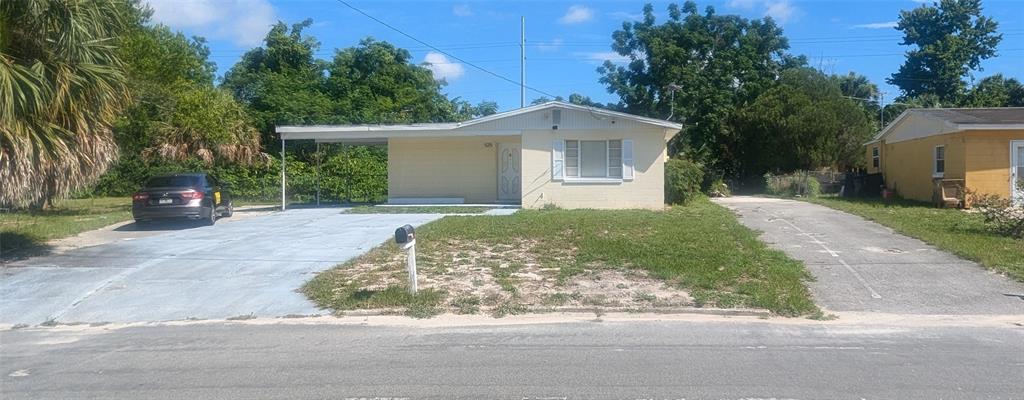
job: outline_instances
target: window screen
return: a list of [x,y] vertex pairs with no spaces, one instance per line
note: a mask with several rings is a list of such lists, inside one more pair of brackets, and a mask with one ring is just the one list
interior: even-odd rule
[[608,176],[608,143],[605,141],[580,141],[580,148],[581,160],[580,169],[580,176],[598,178]]

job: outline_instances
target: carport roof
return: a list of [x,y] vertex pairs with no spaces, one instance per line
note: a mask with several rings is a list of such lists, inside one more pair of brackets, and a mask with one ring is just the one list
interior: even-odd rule
[[552,101],[541,104],[486,116],[463,122],[379,125],[315,125],[297,126],[293,125],[277,126],[276,130],[281,136],[281,140],[312,139],[322,142],[342,141],[349,142],[360,141],[378,143],[386,142],[387,137],[426,137],[443,135],[451,137],[472,136],[519,135],[520,130],[474,130],[464,129],[478,124],[516,116],[531,112],[552,108],[587,111],[596,115],[633,120],[640,123],[676,130],[683,129],[681,124],[670,121],[645,117],[593,107],[579,105],[557,101]]

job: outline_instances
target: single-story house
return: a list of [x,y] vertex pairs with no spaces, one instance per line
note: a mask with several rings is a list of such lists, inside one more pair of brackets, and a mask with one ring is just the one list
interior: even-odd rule
[[942,187],[953,185],[982,194],[995,194],[1024,204],[1024,188],[1016,185],[1024,178],[1024,108],[960,108],[908,109],[876,135],[866,146],[869,173],[881,173],[887,188],[904,198],[925,201],[940,201]]
[[566,208],[590,208],[605,209],[628,208],[660,209],[664,207],[664,164],[667,159],[667,142],[683,128],[678,123],[557,101],[553,101],[462,122],[384,125],[277,126],[283,145],[289,140],[314,140],[319,143],[386,144],[388,151],[388,203],[393,204],[442,204],[446,203],[517,204],[525,208],[538,208],[550,205]]

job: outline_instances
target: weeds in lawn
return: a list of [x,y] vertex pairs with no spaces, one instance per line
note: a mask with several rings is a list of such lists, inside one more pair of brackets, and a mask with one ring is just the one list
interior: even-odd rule
[[355,214],[480,214],[492,209],[489,207],[465,206],[357,206],[344,211],[344,213]]
[[[663,212],[639,210],[524,210],[509,216],[449,216],[418,228],[418,253],[420,257],[420,286],[437,290],[429,305],[454,311],[474,308],[461,298],[469,296],[479,299],[479,310],[504,317],[532,308],[597,306],[640,309],[694,305],[766,308],[782,315],[803,315],[817,311],[802,281],[810,278],[800,263],[764,246],[753,232],[740,225],[729,211],[702,198],[686,206],[674,207]],[[352,261],[320,274],[302,289],[318,305],[335,309],[408,307],[412,300],[388,300],[401,295],[405,277],[404,253],[389,242]]]
[[479,313],[481,300],[478,297],[470,295],[464,295],[459,297],[458,297],[451,302],[451,305],[454,309],[456,314],[475,314]]
[[17,250],[21,250],[43,245],[46,241],[76,234],[130,219],[131,215],[130,211],[131,201],[129,197],[123,198],[99,198],[64,200],[56,203],[53,208],[44,210],[0,212],[0,255]]

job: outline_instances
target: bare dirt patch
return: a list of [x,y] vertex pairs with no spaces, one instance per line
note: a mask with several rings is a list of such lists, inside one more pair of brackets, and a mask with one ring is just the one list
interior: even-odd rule
[[[575,265],[575,248],[555,249],[537,240],[519,239],[506,243],[497,244],[480,241],[449,240],[420,250],[418,261],[420,288],[444,292],[444,299],[439,306],[440,310],[458,314],[488,313],[497,316],[519,314],[530,311],[555,311],[569,309],[592,308],[641,311],[662,307],[684,307],[693,305],[693,300],[687,292],[651,276],[645,270],[599,265]],[[405,254],[390,246],[376,249],[343,269],[337,270],[340,295],[356,286],[362,291],[378,292],[406,284]]]

